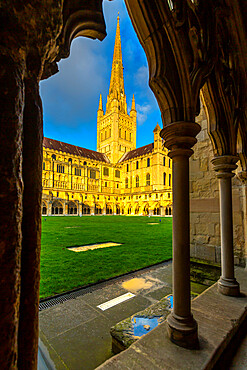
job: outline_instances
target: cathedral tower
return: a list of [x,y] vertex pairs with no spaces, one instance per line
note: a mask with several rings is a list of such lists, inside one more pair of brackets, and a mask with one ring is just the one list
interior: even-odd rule
[[112,67],[109,91],[108,98],[107,96],[106,111],[104,115],[102,100],[102,96],[100,95],[98,112],[97,113],[97,151],[106,154],[112,163],[116,163],[122,156],[126,152],[136,148],[136,117],[135,100],[133,94],[132,104],[130,114],[127,113],[127,108],[126,97],[124,89],[123,66],[122,59],[121,44],[119,20],[119,16],[118,16]]

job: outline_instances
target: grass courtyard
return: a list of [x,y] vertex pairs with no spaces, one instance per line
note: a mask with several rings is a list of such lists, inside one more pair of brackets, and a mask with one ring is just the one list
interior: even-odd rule
[[[41,275],[40,299],[75,288],[94,283],[170,259],[172,255],[172,218],[125,216],[85,216],[81,217],[42,217]],[[66,248],[69,247],[108,242],[123,243],[119,246],[90,250],[83,252],[74,252]]]

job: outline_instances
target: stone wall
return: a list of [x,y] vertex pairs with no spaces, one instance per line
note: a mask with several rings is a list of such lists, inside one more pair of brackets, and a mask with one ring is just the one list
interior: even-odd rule
[[[215,175],[211,161],[214,155],[212,145],[207,130],[207,121],[204,109],[201,109],[201,114],[197,117],[197,121],[201,126],[201,131],[197,137],[197,144],[193,147],[194,153],[190,160],[190,205],[191,217],[190,222],[191,252],[191,256],[215,262],[220,262],[220,225],[219,202],[219,192],[218,181]],[[245,247],[244,244],[244,214],[243,210],[245,201],[244,196],[243,185],[236,175],[232,180],[233,206],[233,220],[234,246],[235,264],[244,264]],[[238,168],[236,173],[242,169]]]

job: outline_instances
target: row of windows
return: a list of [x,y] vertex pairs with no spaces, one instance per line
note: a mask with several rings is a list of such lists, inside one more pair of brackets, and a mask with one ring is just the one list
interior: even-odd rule
[[[146,186],[150,186],[150,175],[149,172],[146,176]],[[135,179],[135,187],[137,187],[137,189],[140,185],[139,178],[138,174]],[[129,180],[127,177],[125,180],[125,188],[128,188],[129,186]],[[166,185],[166,174],[164,171],[163,176],[163,184]],[[171,174],[169,174],[168,181],[168,186],[171,186]]]
[[127,133],[127,131],[122,132],[122,130],[120,127],[119,132],[119,138],[120,138],[130,141],[132,140],[132,135],[131,131],[130,133]]
[[109,130],[105,130],[104,132],[101,132],[101,141],[103,141],[109,138],[110,136],[111,138],[111,129],[107,129]]
[[[150,175],[149,172],[146,176],[146,186],[150,186]],[[135,187],[137,187],[137,189],[140,185],[139,180],[139,176],[137,175],[135,179]],[[125,180],[125,188],[128,188],[129,186],[129,180],[127,177]]]
[[[55,160],[56,160],[56,155],[54,154],[52,154],[51,158]],[[73,161],[71,157],[70,159],[69,157],[68,162],[72,163],[72,161]],[[87,163],[85,160],[83,163],[84,166],[88,164]],[[45,169],[45,162],[43,162],[43,169]]]

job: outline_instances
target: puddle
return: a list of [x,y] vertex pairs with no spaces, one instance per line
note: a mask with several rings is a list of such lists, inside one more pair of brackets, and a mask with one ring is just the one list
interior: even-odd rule
[[168,300],[170,303],[170,309],[173,309],[173,295],[169,295],[165,297],[167,300],[168,298]]
[[97,244],[89,245],[74,247],[67,247],[67,249],[72,251],[75,252],[79,252],[91,250],[110,247],[117,246],[123,245],[121,243],[107,242],[105,243],[101,243]]
[[141,278],[134,278],[122,283],[122,287],[127,290],[132,292],[136,292],[139,290],[143,289],[147,289],[151,288],[154,284],[150,281],[145,280],[147,279]]
[[139,337],[140,337],[146,334],[156,327],[157,327],[159,323],[158,321],[159,317],[157,317],[149,318],[141,316],[135,316],[133,317],[132,317],[131,321],[133,325],[133,332],[134,336]]

